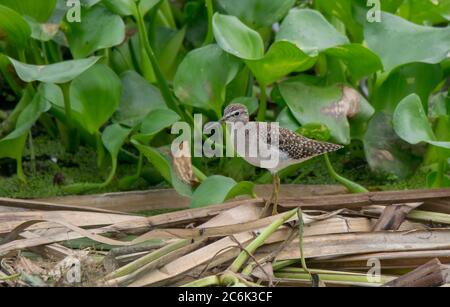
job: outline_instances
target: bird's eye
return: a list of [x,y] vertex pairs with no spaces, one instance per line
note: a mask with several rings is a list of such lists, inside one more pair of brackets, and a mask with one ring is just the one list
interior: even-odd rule
[[239,116],[240,115],[240,111],[236,111],[233,115],[235,116]]

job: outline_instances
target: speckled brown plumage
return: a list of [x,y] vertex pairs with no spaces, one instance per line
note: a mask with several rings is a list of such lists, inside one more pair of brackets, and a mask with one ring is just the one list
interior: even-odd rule
[[[271,144],[271,137],[275,135],[279,136],[278,142],[275,139],[275,144],[277,143],[280,150],[286,153],[291,160],[304,160],[323,154],[339,150],[344,147],[340,145],[312,140],[297,134],[288,129],[272,125],[269,123],[260,123],[256,122],[256,127],[257,127],[260,140],[265,140],[266,144]],[[240,104],[231,104],[225,109],[224,116],[224,121],[236,123],[241,122],[245,124],[249,123],[249,118],[247,108]],[[270,132],[273,128],[278,127],[279,134]],[[246,131],[247,137],[250,131]]]

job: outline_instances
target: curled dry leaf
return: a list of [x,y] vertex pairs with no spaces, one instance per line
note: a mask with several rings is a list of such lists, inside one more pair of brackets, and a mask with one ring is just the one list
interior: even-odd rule
[[338,120],[343,115],[348,118],[352,118],[358,114],[361,108],[361,97],[358,91],[350,87],[342,86],[342,98],[338,101],[337,101],[330,105],[322,108],[321,112],[330,116]]
[[195,176],[192,164],[190,147],[189,142],[185,141],[180,144],[180,147],[176,153],[172,153],[173,161],[173,167],[178,178],[187,184],[194,186],[198,184],[199,182]]

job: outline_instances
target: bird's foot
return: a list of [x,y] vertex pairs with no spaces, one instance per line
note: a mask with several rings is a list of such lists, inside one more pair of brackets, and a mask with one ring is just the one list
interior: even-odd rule
[[277,215],[278,215],[278,211],[277,206],[278,208],[278,204],[279,203],[275,202],[273,204],[272,212],[272,216]]

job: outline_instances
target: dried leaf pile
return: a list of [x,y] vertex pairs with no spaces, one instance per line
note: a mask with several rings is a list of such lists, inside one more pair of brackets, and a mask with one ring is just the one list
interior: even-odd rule
[[25,286],[293,286],[445,286],[449,284],[450,242],[450,189],[379,192],[360,194],[336,194],[336,189],[324,187],[313,189],[299,186],[297,196],[280,199],[280,215],[260,217],[264,199],[245,199],[203,208],[184,210],[147,217],[126,213],[132,206],[130,194],[123,194],[123,203],[127,204],[128,210],[114,211],[86,205],[86,197],[83,204],[77,205],[72,197],[71,203],[0,199],[0,287]]

